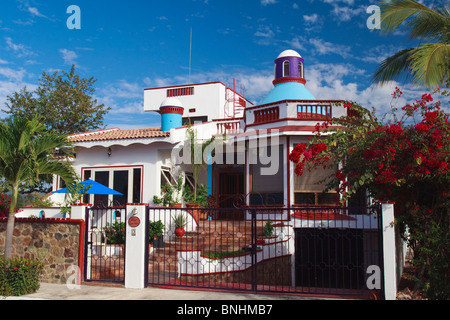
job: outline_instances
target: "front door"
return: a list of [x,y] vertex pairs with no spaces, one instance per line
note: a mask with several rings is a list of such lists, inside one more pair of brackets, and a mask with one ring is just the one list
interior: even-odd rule
[[[240,204],[243,204],[244,188],[244,177],[242,172],[230,171],[224,172],[219,172],[219,177],[218,200],[219,208],[223,209],[232,208],[234,209],[240,206]],[[220,210],[217,218],[223,220],[244,220],[244,215],[243,211],[229,210],[231,211],[224,210]]]

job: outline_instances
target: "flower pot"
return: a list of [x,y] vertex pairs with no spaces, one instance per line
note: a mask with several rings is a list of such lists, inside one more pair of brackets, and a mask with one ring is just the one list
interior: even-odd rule
[[148,247],[148,251],[149,257],[153,255],[154,247],[153,249],[153,244],[149,244]]
[[185,232],[186,232],[184,228],[180,227],[177,227],[175,231],[175,233],[177,237],[181,237],[184,236]]
[[201,215],[202,211],[200,206],[198,205],[188,204],[186,205],[188,209],[187,211],[191,214],[196,223],[198,223],[201,217]]
[[164,248],[164,246],[163,235],[159,235],[161,236],[154,237],[154,241],[153,244],[154,248]]

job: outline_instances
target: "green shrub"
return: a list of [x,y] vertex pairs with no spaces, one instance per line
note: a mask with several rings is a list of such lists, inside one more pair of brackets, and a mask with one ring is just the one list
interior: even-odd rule
[[39,261],[35,260],[19,259],[20,258],[10,259],[0,258],[0,296],[18,296],[36,292],[40,287],[40,280],[43,267]]

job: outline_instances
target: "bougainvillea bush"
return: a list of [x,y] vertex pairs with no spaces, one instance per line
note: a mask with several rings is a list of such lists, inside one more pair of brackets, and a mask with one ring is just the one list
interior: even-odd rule
[[0,194],[0,218],[5,217],[7,217],[9,214],[9,210],[11,202],[11,198],[7,195],[3,194]]
[[[290,160],[296,164],[295,173],[300,175],[306,170],[340,164],[340,168],[326,188],[340,190],[342,205],[362,188],[366,189],[374,202],[391,201],[395,202],[395,223],[408,232],[409,245],[414,251],[414,262],[416,269],[416,290],[423,289],[429,299],[450,299],[450,293],[450,176],[449,172],[450,166],[450,136],[449,115],[442,110],[440,101],[435,102],[430,94],[424,94],[420,99],[396,111],[390,121],[385,122],[379,119],[371,112],[353,102],[345,102],[344,107],[348,109],[348,115],[317,124],[314,136],[305,144],[298,144],[290,155]],[[397,88],[393,99],[398,99],[402,92]]]
[[40,283],[43,267],[41,263],[37,260],[19,259],[20,258],[12,259],[8,259],[0,258],[0,296],[18,296],[36,292],[40,287]]

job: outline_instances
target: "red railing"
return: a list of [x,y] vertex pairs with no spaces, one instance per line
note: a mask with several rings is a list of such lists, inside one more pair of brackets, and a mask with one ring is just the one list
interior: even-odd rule
[[331,119],[332,115],[332,106],[330,105],[298,105],[297,114],[297,118],[300,119]]
[[255,118],[254,123],[258,123],[267,122],[280,119],[279,118],[279,107],[277,106],[275,107],[267,108],[262,110],[258,110],[254,112],[254,116]]

